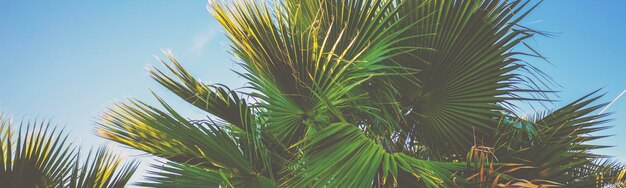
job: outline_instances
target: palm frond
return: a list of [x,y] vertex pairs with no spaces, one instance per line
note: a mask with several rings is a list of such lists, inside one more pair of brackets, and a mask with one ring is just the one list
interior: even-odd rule
[[[364,96],[346,96],[351,90],[369,78],[386,74],[384,70],[393,68],[377,63],[387,58],[398,49],[390,46],[402,40],[395,38],[403,31],[384,27],[395,23],[390,18],[395,16],[396,5],[389,1],[374,0],[365,2],[355,1],[336,1],[302,2],[288,1],[286,6],[280,3],[273,6],[262,3],[253,3],[249,1],[234,3],[234,7],[216,2],[211,3],[212,13],[229,34],[234,53],[242,59],[244,68],[249,72],[241,74],[249,80],[256,91],[250,94],[262,100],[258,105],[263,108],[269,123],[268,129],[273,129],[279,139],[290,145],[302,139],[315,122],[326,121],[337,116],[348,103]],[[319,6],[319,11],[312,12],[309,6]],[[301,22],[300,18],[310,21]]]
[[[436,50],[419,50],[396,57],[395,61],[403,66],[422,70],[414,78],[406,77],[410,80],[400,82],[397,87],[403,94],[401,100],[405,105],[411,120],[406,131],[411,131],[410,140],[429,147],[437,154],[462,154],[471,146],[473,137],[486,138],[494,133],[497,123],[492,117],[499,117],[500,112],[508,109],[499,104],[506,104],[510,100],[527,100],[522,97],[513,97],[520,93],[540,93],[544,91],[534,88],[524,89],[527,78],[518,72],[523,71],[527,65],[515,57],[521,53],[511,50],[533,35],[532,31],[515,27],[533,8],[527,9],[528,1],[505,1],[487,0],[475,1],[463,0],[461,1],[427,1],[419,10],[406,13],[417,19],[425,16],[425,20],[411,30],[412,35],[434,34],[429,37],[422,37],[410,42],[425,45]],[[414,6],[421,5],[420,1],[407,1]],[[409,84],[416,81],[419,85]]]
[[42,121],[21,122],[17,131],[14,129],[12,120],[0,114],[0,183],[5,187],[124,187],[138,166],[138,162],[134,161],[127,162],[122,165],[122,159],[103,147],[92,157],[87,157],[83,166],[79,160],[78,150],[67,141],[68,136],[61,131],[51,127],[51,123]]
[[[138,101],[131,100],[131,104],[121,104],[118,109],[109,111],[101,123],[100,134],[104,137],[134,148],[145,151],[181,164],[187,164],[209,169],[214,171],[221,170],[230,178],[253,177],[260,175],[272,177],[271,161],[264,161],[245,154],[248,145],[240,144],[237,134],[242,132],[231,129],[237,126],[218,125],[214,123],[194,123],[184,118],[161,99],[157,97],[165,111]],[[166,168],[166,170],[173,170],[173,168]]]
[[[143,150],[161,157],[169,158],[176,157],[180,155],[191,155],[192,159],[202,159],[204,165],[213,166],[218,168],[223,167],[235,168],[247,172],[253,172],[250,163],[246,160],[233,139],[223,128],[213,125],[205,127],[196,125],[181,116],[161,99],[157,97],[166,110],[162,111],[157,108],[135,100],[131,100],[130,104],[119,104],[119,108],[110,111],[103,118],[102,126],[99,131],[100,135],[104,137],[140,150]],[[180,162],[191,162],[189,161],[177,161]]]
[[171,65],[161,60],[161,62],[175,77],[170,77],[165,73],[155,68],[150,68],[149,71],[152,78],[160,84],[180,97],[189,103],[215,116],[243,129],[245,125],[249,123],[251,115],[249,113],[247,104],[245,100],[239,98],[235,92],[224,86],[216,85],[207,85],[195,79],[189,72],[184,69],[180,63],[176,60],[171,52],[166,52],[166,56],[171,61]]
[[[591,113],[605,106],[606,104],[591,105],[602,96],[595,91],[576,100],[552,112],[540,116],[536,119],[526,123],[531,123],[535,130],[536,135],[529,139],[522,140],[513,147],[509,146],[499,148],[497,152],[498,157],[503,161],[530,165],[537,168],[513,175],[516,177],[524,179],[545,179],[569,185],[574,185],[581,180],[582,177],[591,176],[592,174],[582,175],[578,169],[587,167],[584,166],[593,166],[593,161],[604,156],[591,153],[592,149],[604,148],[608,146],[590,144],[589,141],[607,137],[603,136],[594,135],[595,132],[609,128],[601,125],[610,120],[604,119],[609,114],[602,114],[596,115]],[[506,134],[501,134],[494,137],[500,138],[506,137]],[[512,142],[501,142],[508,145]]]
[[151,175],[147,177],[146,182],[140,183],[138,185],[150,187],[179,187],[183,188],[192,187],[276,187],[275,181],[262,176],[249,175],[247,176],[233,177],[233,174],[225,170],[219,170],[203,168],[196,166],[171,162],[168,162],[162,165],[153,165],[153,168],[158,169],[158,171],[150,171]]
[[606,159],[597,159],[580,167],[576,167],[571,174],[571,176],[576,177],[575,180],[568,184],[568,187],[622,187],[626,186],[626,180],[625,176],[626,172],[626,166],[618,161]]
[[101,146],[95,153],[89,152],[88,156],[84,159],[86,161],[81,166],[79,161],[75,162],[74,166],[70,175],[69,185],[64,185],[68,187],[84,188],[89,187],[99,188],[120,187],[125,187],[128,182],[138,167],[138,161],[133,161],[122,164],[123,159],[119,156],[113,153],[104,146]]
[[303,141],[307,144],[302,148],[304,152],[303,162],[305,166],[293,179],[286,181],[285,186],[302,187],[308,186],[315,187],[366,187],[375,186],[373,180],[380,176],[381,180],[380,185],[393,185],[398,186],[398,179],[410,179],[414,182],[430,187],[453,186],[453,172],[465,168],[459,164],[419,160],[401,153],[391,153],[365,136],[358,128],[353,125],[344,123],[336,123],[330,125]]
[[0,129],[0,133],[2,140],[2,148],[0,155],[0,182],[9,187],[59,187],[64,185],[61,183],[67,180],[71,168],[66,168],[75,162],[75,149],[68,147],[67,136],[61,131],[54,128],[50,128],[50,123],[44,122],[22,122],[17,131],[14,129],[12,120],[2,115],[0,118],[1,124]]
[[152,165],[153,168],[158,169],[158,171],[149,171],[150,175],[146,177],[146,182],[138,183],[138,185],[149,187],[220,187],[218,186],[228,187],[227,179],[222,177],[223,172],[219,170],[205,169],[195,166],[170,162],[160,165]]

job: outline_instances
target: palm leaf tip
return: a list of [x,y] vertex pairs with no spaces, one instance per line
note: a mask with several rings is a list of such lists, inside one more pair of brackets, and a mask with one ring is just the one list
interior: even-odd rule
[[89,152],[82,166],[76,163],[72,174],[70,177],[70,187],[123,187],[127,184],[139,165],[139,162],[135,160],[128,161],[123,163],[123,157],[114,153],[108,148],[105,146],[101,146],[94,152],[93,150]]

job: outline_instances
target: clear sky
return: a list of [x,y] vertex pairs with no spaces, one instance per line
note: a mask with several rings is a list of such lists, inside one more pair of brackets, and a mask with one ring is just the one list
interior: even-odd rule
[[[95,116],[114,102],[131,97],[150,102],[154,101],[149,89],[164,96],[168,101],[184,114],[199,116],[202,112],[174,97],[148,77],[144,67],[151,65],[161,66],[153,56],[163,57],[160,49],[171,49],[188,70],[202,80],[211,83],[223,83],[233,88],[242,86],[243,79],[232,73],[230,69],[238,69],[227,50],[227,41],[221,29],[206,10],[206,1],[143,0],[111,1],[44,1],[0,0],[0,112],[12,114],[16,118],[41,118],[52,119],[69,130],[72,137],[87,145],[96,145],[104,141],[93,134]],[[581,1],[545,1],[522,23],[535,29],[554,33],[555,37],[535,37],[530,43],[543,55],[549,58],[550,64],[535,60],[530,61],[552,77],[562,87],[557,87],[561,101],[555,104],[559,106],[600,88],[607,94],[603,101],[610,101],[626,88],[626,10],[626,1],[616,0],[599,3]],[[613,128],[601,133],[616,135],[598,143],[617,146],[597,152],[614,156],[626,162],[626,96],[607,110],[614,112]]]

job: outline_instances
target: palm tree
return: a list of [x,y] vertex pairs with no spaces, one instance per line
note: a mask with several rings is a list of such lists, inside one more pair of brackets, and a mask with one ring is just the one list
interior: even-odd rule
[[51,128],[49,122],[22,122],[17,130],[14,129],[12,120],[0,114],[0,158],[0,184],[4,187],[16,188],[27,187],[60,187],[83,188],[124,187],[136,169],[138,164],[135,160],[123,164],[121,158],[104,147],[100,147],[95,153],[90,152],[86,158],[79,158],[80,150],[67,142],[67,137],[62,130]]
[[590,114],[604,105],[592,105],[600,96],[595,92],[558,109],[526,118],[516,114],[516,104],[526,101],[550,101],[549,77],[519,58],[543,56],[514,49],[526,46],[524,40],[541,33],[518,24],[535,6],[524,0],[458,0],[454,1],[432,0],[289,0],[262,3],[244,0],[233,3],[210,2],[211,13],[224,28],[231,42],[232,52],[240,59],[244,72],[236,72],[248,81],[249,86],[235,91],[223,85],[202,83],[196,79],[167,51],[170,63],[162,62],[166,70],[150,69],[151,77],[184,100],[207,113],[207,119],[195,120],[185,118],[155,94],[162,109],[134,99],[115,105],[105,112],[99,122],[99,134],[103,137],[165,159],[140,185],[151,187],[202,187],[213,186],[238,187],[485,187],[530,185],[583,187],[623,183],[623,166],[590,151],[605,146],[591,145],[588,141],[603,137],[590,134],[605,128],[606,114],[596,115]]

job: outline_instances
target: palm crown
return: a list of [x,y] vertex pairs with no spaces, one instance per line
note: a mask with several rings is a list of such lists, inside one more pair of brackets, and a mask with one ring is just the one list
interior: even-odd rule
[[592,115],[601,105],[592,105],[600,97],[594,92],[558,109],[537,115],[533,118],[518,118],[514,110],[516,102],[549,100],[543,73],[518,58],[539,55],[520,52],[513,49],[538,32],[518,24],[534,7],[527,1],[483,0],[431,1],[409,0],[288,0],[272,3],[256,3],[252,1],[238,1],[234,3],[210,2],[211,13],[224,28],[231,42],[232,51],[240,60],[245,71],[237,72],[251,84],[244,90],[232,90],[220,84],[208,85],[197,80],[168,52],[169,63],[163,62],[166,70],[150,69],[151,76],[159,83],[186,101],[211,115],[203,120],[188,120],[157,96],[162,109],[137,100],[117,104],[104,113],[99,124],[99,134],[103,137],[166,159],[141,185],[159,187],[196,187],[217,186],[240,187],[371,187],[424,186],[428,187],[538,185],[585,187],[619,183],[623,178],[622,166],[589,151],[604,146],[590,145],[588,141],[603,137],[589,134],[604,128],[606,114]]

